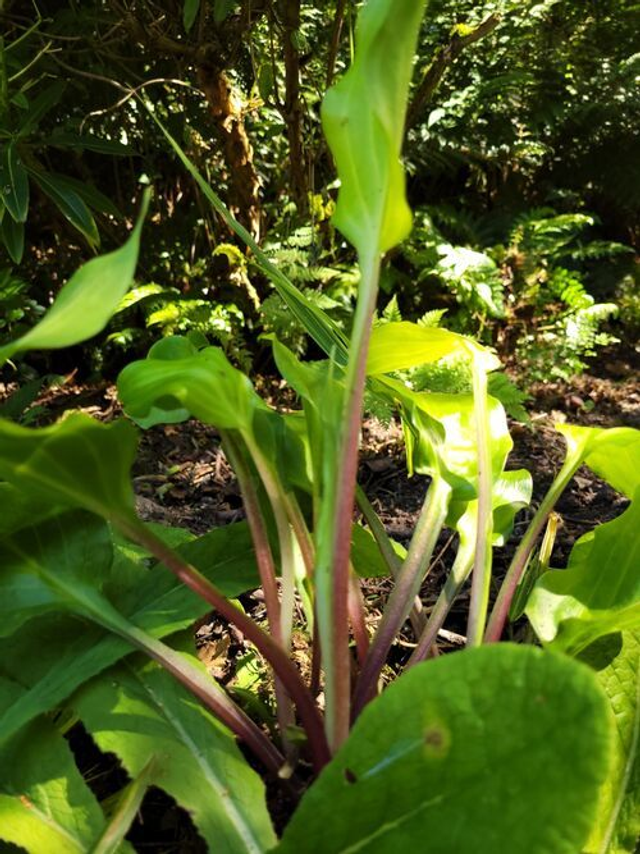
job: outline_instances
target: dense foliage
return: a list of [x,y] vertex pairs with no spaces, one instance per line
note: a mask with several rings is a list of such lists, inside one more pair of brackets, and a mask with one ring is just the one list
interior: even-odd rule
[[[282,270],[341,325],[347,324],[358,281],[352,253],[329,222],[335,201],[333,162],[320,130],[319,104],[326,85],[349,64],[357,4],[344,0],[306,5],[296,0],[253,2],[126,3],[121,0],[32,4],[5,2],[0,72],[0,125],[6,214],[1,221],[6,265],[0,294],[7,318],[0,333],[6,337],[50,302],[61,281],[100,244],[114,245],[128,227],[142,181],[154,185],[153,211],[135,287],[92,352],[93,369],[111,371],[164,335],[197,330],[218,341],[237,364],[265,363],[258,333],[274,330],[299,351],[309,339],[174,158],[152,118],[157,116]],[[416,319],[428,310],[446,310],[445,327],[478,334],[516,361],[527,378],[542,377],[551,352],[556,376],[570,378],[599,346],[637,333],[639,312],[633,268],[638,216],[634,132],[638,120],[637,57],[633,35],[638,8],[632,2],[516,2],[454,3],[433,0],[422,26],[403,151],[409,176],[409,197],[418,217],[410,241],[389,258],[382,275],[382,292],[395,296],[403,317]]]
[[[0,279],[7,306],[0,365],[16,373],[78,357],[78,347],[121,348],[117,391],[123,415],[102,421],[78,410],[43,426],[30,406],[44,378],[21,384],[0,415],[0,842],[35,854],[131,852],[130,830],[151,786],[186,809],[208,851],[391,854],[399,850],[604,854],[637,854],[640,837],[640,590],[639,582],[640,430],[557,425],[566,445],[564,461],[524,527],[514,521],[532,499],[532,474],[510,467],[509,407],[518,416],[523,397],[501,371],[496,342],[535,378],[552,348],[555,376],[569,376],[612,337],[600,327],[619,310],[597,278],[603,260],[622,277],[631,251],[618,239],[633,205],[622,193],[604,227],[611,182],[571,189],[583,158],[593,162],[612,127],[624,156],[626,118],[572,149],[566,176],[553,160],[588,110],[566,108],[543,120],[544,79],[558,92],[574,72],[553,52],[561,35],[575,70],[566,91],[586,99],[577,77],[596,72],[582,52],[582,32],[603,39],[602,52],[630,49],[604,37],[628,8],[558,15],[558,2],[485,8],[479,20],[447,22],[451,9],[425,0],[370,0],[356,10],[344,1],[308,9],[291,0],[270,4],[188,0],[172,9],[113,1],[39,9],[37,21],[10,4],[8,45],[0,45],[4,247],[19,270]],[[137,512],[131,475],[140,431],[193,419],[215,429],[237,480],[246,518],[200,535],[143,521]],[[398,419],[403,431],[408,475],[425,475],[423,501],[407,549],[390,537],[357,477],[364,408]],[[621,495],[625,511],[575,541],[565,569],[553,569],[554,507],[582,465]],[[212,609],[244,642],[256,667],[248,680],[242,660],[230,683],[213,677],[195,655],[193,625]],[[280,408],[258,392],[248,373],[262,346],[296,405]],[[439,536],[447,536],[456,557],[428,614],[419,595],[436,562]],[[101,789],[72,741],[77,733],[123,772]],[[441,656],[435,641],[455,603],[466,613],[465,649]],[[389,592],[379,614],[367,614],[364,579],[387,575]],[[115,243],[73,271],[73,232],[92,250]],[[412,653],[399,664],[389,657],[405,625],[413,635]],[[265,608],[249,614],[238,597],[259,587]],[[118,103],[96,106],[96,84],[118,90]],[[516,540],[505,575],[496,574],[496,552]],[[518,643],[504,642],[507,625],[528,621]],[[44,209],[74,231],[46,231]],[[202,134],[207,111],[219,139],[214,147]],[[600,56],[601,105],[607,105],[607,65]],[[250,102],[233,88],[253,86]],[[620,67],[613,88],[629,82]],[[486,107],[493,78],[495,110]]]

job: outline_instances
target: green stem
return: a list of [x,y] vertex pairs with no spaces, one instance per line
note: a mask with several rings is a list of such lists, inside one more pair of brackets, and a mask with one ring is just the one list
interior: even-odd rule
[[441,591],[415,649],[406,665],[407,669],[426,659],[439,631],[442,627],[462,587],[470,574],[473,564],[473,553],[471,549],[461,544],[452,568],[444,587]]
[[147,790],[157,773],[157,758],[154,754],[133,781],[126,786],[120,794],[117,805],[100,837],[94,844],[91,850],[91,854],[114,854],[118,851],[137,814]]
[[246,743],[271,771],[277,774],[284,764],[284,758],[256,724],[227,696],[223,689],[198,668],[192,664],[182,655],[130,622],[105,601],[98,608],[83,602],[83,609],[92,620],[115,634],[120,636],[153,659],[185,686],[193,694],[220,720],[233,732]]
[[[403,563],[394,550],[392,542],[383,525],[378,515],[369,501],[363,489],[358,485],[356,489],[356,499],[359,507],[371,531],[380,551],[382,557],[392,578],[396,579]],[[409,617],[415,637],[419,638],[425,627],[426,623],[422,601],[419,596],[416,596],[412,605]]]
[[486,643],[497,642],[502,635],[512,601],[536,541],[557,501],[582,462],[582,458],[573,456],[566,460],[551,486],[533,518],[514,555],[493,608],[484,639]]
[[478,492],[476,526],[476,540],[470,605],[467,632],[467,646],[477,646],[482,644],[488,611],[492,568],[493,513],[492,508],[492,473],[490,419],[488,405],[487,372],[473,360],[473,394],[478,466]]
[[378,289],[380,258],[377,252],[360,259],[361,281],[349,351],[349,358],[346,370],[344,399],[337,452],[328,446],[325,451],[326,483],[321,505],[316,573],[317,615],[325,675],[326,729],[332,751],[336,751],[348,736],[350,724],[350,668],[348,596],[351,535],[358,460],[358,450],[368,348]]
[[405,621],[426,574],[439,536],[446,518],[451,490],[450,486],[440,477],[431,482],[411,542],[408,554],[403,564],[375,635],[359,679],[354,696],[354,718],[358,715],[369,701],[375,696],[377,681],[395,637]]
[[[280,604],[276,582],[276,571],[263,514],[251,474],[236,440],[229,431],[222,431],[223,447],[238,479],[243,499],[248,524],[250,529],[263,590],[268,623],[272,636],[286,649],[282,628]],[[295,721],[292,703],[280,679],[276,677],[274,683],[278,718],[283,746],[289,760],[293,759],[294,749],[287,739],[287,730]]]
[[150,530],[134,518],[116,518],[113,522],[124,534],[145,548],[169,569],[178,578],[213,607],[227,620],[238,627],[266,658],[286,688],[296,705],[309,740],[309,744],[316,770],[320,770],[329,759],[329,752],[319,711],[295,666],[279,644],[242,611],[226,599],[222,593],[197,570],[185,561]]
[[263,591],[269,627],[274,638],[282,644],[282,634],[280,606],[276,581],[276,570],[264,520],[258,497],[249,469],[233,436],[227,430],[222,432],[224,451],[235,472],[240,487],[247,520],[251,534]]
[[290,648],[295,602],[296,575],[295,568],[295,556],[293,546],[293,535],[282,496],[282,490],[269,464],[251,435],[247,433],[243,437],[263,483],[271,504],[276,524],[280,549],[282,590],[281,605],[281,639],[284,647],[288,652]]

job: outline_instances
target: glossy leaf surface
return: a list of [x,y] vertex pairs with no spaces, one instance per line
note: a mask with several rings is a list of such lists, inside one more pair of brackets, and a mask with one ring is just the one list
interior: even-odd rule
[[576,854],[586,840],[594,819],[599,789],[608,769],[612,725],[606,703],[593,674],[584,666],[538,649],[501,644],[448,655],[412,668],[364,710],[345,745],[303,799],[277,850],[283,854],[332,854],[360,851],[370,854],[393,854],[405,850],[431,850],[445,854],[470,851],[481,854],[511,851],[532,854]]
[[10,217],[17,223],[22,223],[26,221],[29,205],[29,187],[28,176],[19,154],[14,144],[10,143],[3,148],[0,157],[0,186],[2,190],[2,201]]
[[435,327],[425,327],[406,321],[388,323],[375,327],[372,331],[367,364],[367,374],[372,375],[385,374],[435,362],[446,356],[469,356],[478,360],[485,370],[494,370],[500,367],[500,361],[492,352],[471,339],[448,330]]
[[185,420],[192,415],[204,422],[225,429],[250,429],[254,410],[263,405],[246,376],[232,366],[220,348],[208,347],[199,351],[185,338],[173,337],[164,339],[152,347],[146,359],[133,362],[122,371],[118,379],[118,392],[127,413],[145,428],[158,423],[173,423]]

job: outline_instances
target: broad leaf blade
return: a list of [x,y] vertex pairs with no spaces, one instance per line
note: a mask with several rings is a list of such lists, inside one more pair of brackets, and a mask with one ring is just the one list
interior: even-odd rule
[[635,854],[640,837],[640,631],[609,635],[584,651],[580,658],[597,670],[597,677],[609,700],[616,722],[614,745],[614,759],[606,783],[602,788],[597,812],[598,820],[585,850],[586,854]]
[[204,422],[225,429],[250,429],[254,410],[264,406],[247,377],[231,365],[221,349],[211,346],[199,351],[186,339],[177,336],[164,339],[152,347],[146,359],[131,363],[120,374],[118,380],[118,392],[128,415],[145,428],[158,423],[182,422],[192,415]]
[[420,0],[374,0],[363,7],[358,16],[355,59],[349,71],[325,96],[322,106],[322,118],[325,135],[336,161],[341,184],[333,221],[363,257],[385,252],[407,237],[411,229],[412,217],[406,198],[404,170],[400,161],[407,98],[419,28],[425,3]]
[[[35,721],[0,749],[0,840],[13,843],[33,854],[83,854],[92,849],[92,845],[103,829],[104,818],[98,803],[80,775],[69,747],[48,721]],[[0,713],[6,706],[19,702],[22,692],[19,686],[0,678]]]
[[176,682],[156,665],[135,657],[82,690],[72,704],[102,750],[117,753],[131,777],[138,775],[154,755],[158,757],[152,782],[166,791],[190,812],[196,826],[212,851],[222,854],[261,853],[276,841],[266,807],[263,783],[241,755],[231,735]]
[[[82,684],[131,652],[131,646],[127,641],[96,626],[85,625],[60,613],[37,619],[0,643],[0,671],[29,689],[26,693],[0,716],[0,742],[8,738],[36,716],[57,706]],[[141,565],[138,576],[131,572],[132,588],[112,597],[119,610],[134,624],[156,638],[162,638],[188,627],[206,611],[206,603],[160,565],[149,569]],[[203,537],[177,547],[178,551],[231,599],[260,584],[250,534],[245,523],[237,523],[211,532]]]
[[545,643],[575,655],[599,637],[619,630],[640,628],[640,537],[640,493],[625,512],[612,521],[601,525],[578,540],[571,552],[566,570],[552,570],[541,576],[534,588],[525,610],[539,638]]
[[502,644],[457,653],[414,667],[365,709],[344,746],[304,797],[277,850],[281,854],[333,854],[360,851],[370,854],[396,854],[407,849],[490,854],[507,850],[529,854],[575,854],[580,851],[594,820],[599,788],[608,770],[612,726],[605,700],[593,674],[582,664],[532,648]]
[[127,242],[118,250],[91,260],[78,270],[62,288],[51,308],[40,322],[21,338],[0,349],[0,364],[17,352],[32,349],[59,349],[79,343],[99,333],[104,328],[132,283],[138,256],[141,229],[148,205],[149,197],[145,194],[139,218]]
[[82,507],[107,518],[132,516],[134,503],[129,473],[135,457],[137,442],[137,432],[133,426],[122,420],[105,425],[81,413],[76,413],[54,425],[43,428],[27,428],[5,421],[0,421],[0,476],[32,496],[63,506]]
[[499,359],[487,349],[466,337],[442,328],[422,326],[406,321],[388,323],[375,327],[372,331],[367,363],[367,374],[372,375],[385,374],[435,362],[444,357],[455,355],[479,359],[485,370],[493,370],[501,366]]
[[567,457],[574,457],[578,461],[583,462],[618,491],[632,499],[640,484],[640,430],[628,427],[623,427],[604,429],[565,424],[560,424],[555,427],[566,438],[568,449]]

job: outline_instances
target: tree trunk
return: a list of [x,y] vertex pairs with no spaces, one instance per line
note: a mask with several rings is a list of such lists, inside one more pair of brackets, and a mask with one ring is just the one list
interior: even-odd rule
[[240,104],[234,95],[232,86],[224,71],[216,67],[213,63],[203,62],[198,67],[198,83],[206,97],[222,144],[226,164],[229,170],[229,178],[230,208],[240,221],[251,233],[256,240],[260,239],[261,223],[260,185],[253,158],[253,150],[245,128]]

